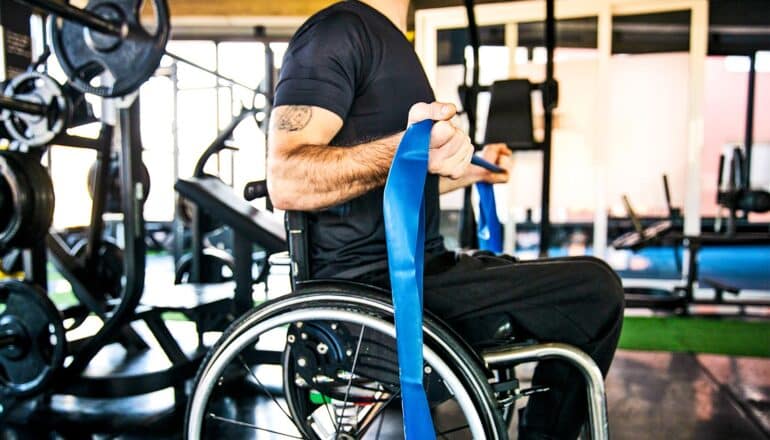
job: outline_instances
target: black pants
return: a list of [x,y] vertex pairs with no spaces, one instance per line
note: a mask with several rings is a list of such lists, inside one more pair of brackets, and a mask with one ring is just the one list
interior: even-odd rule
[[[451,325],[463,338],[476,347],[490,345],[495,341],[495,333],[503,322],[511,322],[519,335],[533,338],[541,342],[560,342],[574,345],[588,354],[606,376],[615,352],[622,324],[624,301],[620,279],[606,263],[593,257],[576,257],[518,262],[511,258],[486,255],[466,256],[446,253],[427,261],[425,269],[424,307]],[[536,367],[532,384],[548,386],[552,391],[531,396],[520,423],[520,438],[543,438],[576,439],[587,414],[585,386],[581,373],[562,361],[543,361]],[[389,287],[387,272],[360,277],[359,281]]]

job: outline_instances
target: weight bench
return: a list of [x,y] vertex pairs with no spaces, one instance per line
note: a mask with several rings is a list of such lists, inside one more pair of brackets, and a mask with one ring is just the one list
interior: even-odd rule
[[254,245],[262,247],[268,255],[287,250],[286,237],[283,222],[271,213],[257,209],[236,194],[233,189],[217,178],[205,176],[177,180],[175,188],[179,195],[192,202],[193,212],[192,268],[190,282],[200,282],[204,268],[202,263],[204,253],[202,237],[204,233],[200,225],[213,219],[233,230],[233,245],[235,293],[234,308],[237,316],[253,308],[252,291],[253,284],[265,281],[268,273],[265,266],[255,281],[252,276],[252,267],[254,262],[252,254]]

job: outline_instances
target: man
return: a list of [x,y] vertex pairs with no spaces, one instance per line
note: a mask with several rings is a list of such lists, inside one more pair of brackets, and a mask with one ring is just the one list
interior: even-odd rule
[[[453,105],[434,102],[434,95],[411,44],[404,38],[409,0],[351,0],[335,4],[310,18],[296,33],[287,50],[277,88],[268,146],[268,179],[270,196],[276,208],[308,212],[311,268],[313,277],[352,279],[385,287],[389,286],[382,207],[383,187],[397,146],[408,123],[429,119],[436,121],[431,133],[428,178],[425,185],[426,227],[425,307],[453,326],[467,340],[476,346],[495,341],[497,328],[508,321],[519,331],[542,341],[566,342],[582,349],[595,360],[605,375],[610,365],[621,329],[623,298],[618,276],[601,261],[590,258],[558,259],[518,263],[510,257],[458,256],[445,250],[439,231],[439,194],[480,181],[507,182],[507,173],[496,175],[469,164],[473,150],[470,139],[450,121],[457,112]],[[560,362],[543,362],[537,368],[532,382],[549,386],[552,391],[533,395],[520,421],[520,438],[576,438],[586,414],[584,384],[579,372]],[[503,146],[493,144],[482,151],[484,158],[507,169],[510,152]]]

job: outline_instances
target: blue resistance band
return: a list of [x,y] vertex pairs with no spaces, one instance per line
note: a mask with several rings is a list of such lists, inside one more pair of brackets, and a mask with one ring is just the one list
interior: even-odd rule
[[[407,130],[396,152],[385,187],[383,207],[390,277],[395,317],[397,347],[405,436],[407,440],[421,440],[436,439],[426,394],[423,385],[423,338],[422,327],[425,220],[424,187],[427,174],[429,142],[433,121],[426,120],[411,125]],[[479,223],[479,241],[491,251],[502,252],[501,226],[497,217],[493,190],[491,184],[479,183],[477,188],[481,197],[481,217]],[[472,163],[494,172],[503,170],[474,155]]]
[[394,305],[397,347],[405,438],[409,440],[435,439],[435,433],[426,395],[423,386],[423,335],[422,331],[423,285],[425,227],[424,188],[427,172],[429,140],[433,121],[427,120],[411,125],[407,130],[396,152],[385,187],[383,207],[392,295]]
[[502,227],[498,217],[494,192],[492,183],[480,182],[476,184],[476,188],[479,195],[479,219],[477,225],[477,232],[479,249],[490,251],[497,254],[502,253],[503,248]]

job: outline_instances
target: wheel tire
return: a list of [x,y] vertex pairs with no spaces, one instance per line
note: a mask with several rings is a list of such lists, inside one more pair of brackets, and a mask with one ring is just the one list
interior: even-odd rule
[[[203,418],[214,383],[202,383],[210,378],[209,372],[227,349],[254,326],[288,312],[314,309],[321,312],[332,309],[364,315],[371,315],[388,322],[392,322],[393,310],[388,298],[365,286],[346,286],[340,283],[305,287],[299,292],[267,302],[236,320],[223,334],[205,357],[196,375],[186,414],[185,439],[197,439],[200,434],[199,430],[203,425]],[[423,323],[425,345],[448,367],[467,393],[480,420],[480,425],[483,429],[484,438],[491,439],[507,438],[507,427],[501,418],[490,386],[476,356],[469,351],[466,345],[458,340],[453,333],[437,320],[426,313]]]

